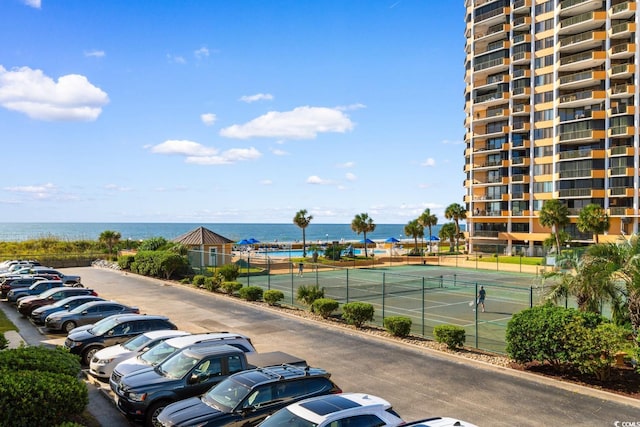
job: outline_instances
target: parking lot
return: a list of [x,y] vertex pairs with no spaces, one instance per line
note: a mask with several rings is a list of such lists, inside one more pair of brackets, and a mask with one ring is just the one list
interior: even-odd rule
[[[507,371],[419,348],[402,345],[349,331],[335,330],[324,325],[288,316],[229,298],[154,279],[136,277],[120,272],[90,268],[66,269],[71,274],[81,274],[85,285],[94,289],[103,297],[138,306],[142,312],[167,315],[182,329],[192,332],[227,331],[242,333],[250,337],[259,352],[282,351],[304,358],[313,366],[325,368],[333,374],[332,379],[345,391],[360,391],[382,396],[391,402],[396,410],[407,420],[440,415],[457,417],[479,425],[512,426],[567,425],[614,425],[615,421],[636,421],[640,403],[615,397],[573,385],[558,386],[553,382],[521,373]],[[28,339],[34,334],[47,344],[62,344],[65,336],[53,334],[40,335],[27,321],[21,321],[19,326]]]

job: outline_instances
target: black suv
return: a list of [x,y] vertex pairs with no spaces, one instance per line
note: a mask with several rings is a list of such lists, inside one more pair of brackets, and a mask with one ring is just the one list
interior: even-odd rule
[[329,394],[341,393],[341,389],[330,380],[330,374],[323,369],[307,367],[301,368],[289,365],[282,365],[244,371],[233,375],[215,386],[202,396],[187,399],[169,405],[156,417],[160,426],[224,426],[228,425],[241,426],[254,426],[276,411],[290,404],[306,398]]
[[83,363],[88,365],[94,354],[99,350],[106,347],[122,343],[133,337],[145,332],[156,330],[167,329],[177,330],[177,326],[164,316],[156,315],[123,314],[108,317],[98,322],[89,328],[83,327],[76,330],[72,330],[67,337],[64,346],[73,354],[81,355]]

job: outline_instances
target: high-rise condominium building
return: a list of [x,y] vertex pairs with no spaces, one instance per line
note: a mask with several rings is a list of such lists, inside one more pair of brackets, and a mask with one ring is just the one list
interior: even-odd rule
[[545,201],[557,198],[569,208],[571,224],[565,228],[574,242],[592,242],[593,234],[579,232],[575,223],[581,209],[590,204],[599,204],[610,216],[610,229],[599,241],[611,241],[638,231],[639,211],[639,97],[640,53],[638,0],[466,0],[465,183],[469,243],[472,250],[540,253],[543,242],[552,231],[540,225],[538,215]]

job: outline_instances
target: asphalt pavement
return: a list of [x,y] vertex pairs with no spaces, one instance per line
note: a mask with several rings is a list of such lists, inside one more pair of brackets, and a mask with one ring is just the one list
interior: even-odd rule
[[[116,271],[88,268],[64,269],[67,273],[81,275],[86,286],[93,288],[103,297],[139,306],[142,312],[167,315],[182,329],[192,332],[227,331],[242,333],[250,337],[258,351],[283,351],[305,359],[312,365],[325,368],[332,373],[332,379],[345,391],[360,391],[382,396],[391,402],[396,410],[407,420],[436,416],[452,416],[483,426],[539,426],[554,425],[611,426],[634,422],[640,424],[640,402],[608,393],[473,361],[352,331],[333,328],[227,297],[160,280],[140,277]],[[115,408],[103,398],[99,409],[93,407],[98,401],[91,397],[90,409],[105,426],[120,425],[122,418]],[[63,336],[41,335],[26,319],[18,318],[16,322],[28,344],[39,341],[54,345],[63,341]],[[12,321],[18,314],[13,310]]]

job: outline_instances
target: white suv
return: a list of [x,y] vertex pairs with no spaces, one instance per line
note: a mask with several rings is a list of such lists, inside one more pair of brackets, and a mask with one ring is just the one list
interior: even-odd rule
[[90,362],[89,367],[89,373],[93,376],[105,380],[110,377],[116,365],[125,360],[139,355],[168,339],[188,335],[188,332],[177,330],[157,330],[144,333],[134,337],[123,343],[107,347],[95,353]]
[[190,335],[168,339],[147,351],[137,356],[124,360],[116,365],[109,379],[111,389],[115,392],[122,377],[127,374],[146,368],[157,365],[174,353],[186,347],[197,345],[221,345],[228,344],[240,349],[247,353],[255,353],[256,351],[248,337],[239,334],[224,332],[214,332]]

